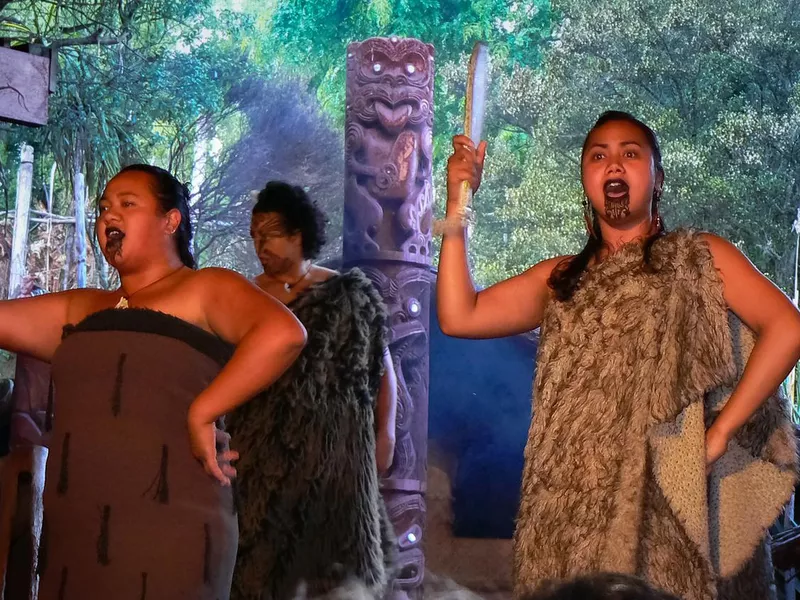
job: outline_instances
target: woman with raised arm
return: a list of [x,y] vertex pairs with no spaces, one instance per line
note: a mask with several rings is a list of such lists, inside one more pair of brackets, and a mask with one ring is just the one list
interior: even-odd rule
[[[659,212],[664,179],[659,146],[652,129],[625,112],[602,114],[585,139],[580,162],[588,240],[580,254],[546,260],[518,276],[477,293],[469,276],[464,232],[448,232],[442,246],[437,291],[439,317],[444,333],[459,337],[482,338],[511,335],[541,327],[531,426],[526,450],[520,508],[515,537],[515,582],[517,595],[534,590],[541,581],[606,571],[640,575],[653,585],[687,600],[772,598],[772,574],[765,535],[794,489],[796,464],[795,443],[786,403],[776,390],[800,356],[800,313],[732,244],[717,236],[685,229],[667,233]],[[448,165],[448,209],[455,211],[462,181],[478,189],[486,146],[475,147],[467,137],[457,135]]]
[[290,312],[241,276],[223,269],[196,270],[189,246],[192,233],[188,211],[188,190],[166,171],[147,165],[128,166],[109,182],[99,202],[96,231],[104,256],[121,276],[118,290],[81,289],[0,303],[0,347],[52,362],[54,393],[50,455],[47,466],[40,560],[40,600],[71,598],[228,599],[238,537],[230,484],[234,452],[217,453],[215,421],[271,384],[297,357],[305,342],[305,330]]

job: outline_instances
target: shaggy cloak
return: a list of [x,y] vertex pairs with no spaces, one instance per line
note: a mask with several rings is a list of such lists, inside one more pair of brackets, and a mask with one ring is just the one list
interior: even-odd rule
[[240,542],[231,598],[235,600],[282,600],[293,597],[301,583],[309,596],[325,593],[350,577],[361,581],[377,593],[386,585],[388,560],[393,543],[379,490],[376,462],[374,409],[383,369],[383,354],[386,343],[385,308],[377,291],[363,273],[355,269],[314,285],[289,305],[308,330],[308,343],[295,364],[266,393],[237,409],[229,422],[234,447],[240,451],[238,486]]
[[550,303],[543,320],[534,391],[534,415],[526,448],[521,503],[515,539],[516,594],[535,588],[544,578],[565,579],[583,573],[605,571],[638,574],[653,584],[688,600],[758,600],[771,598],[772,571],[765,541],[766,532],[790,497],[795,482],[796,450],[786,400],[777,395],[771,396],[734,439],[707,479],[705,469],[705,429],[724,405],[740,377],[754,342],[754,334],[726,309],[722,285],[706,242],[696,232],[672,232],[654,244],[651,270],[643,266],[641,245],[631,244],[587,272],[571,301]]

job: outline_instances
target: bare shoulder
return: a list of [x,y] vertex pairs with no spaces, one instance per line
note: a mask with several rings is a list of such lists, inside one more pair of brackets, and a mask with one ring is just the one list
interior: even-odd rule
[[503,290],[505,294],[506,292],[520,293],[528,297],[532,295],[544,299],[549,289],[548,282],[554,270],[571,258],[570,256],[557,256],[537,263],[523,272],[517,275],[493,285],[480,293],[497,290]]
[[192,286],[199,288],[195,291],[218,293],[238,289],[243,290],[250,289],[255,291],[260,289],[256,284],[242,275],[232,270],[220,267],[207,267],[196,271],[190,281]]
[[91,288],[80,288],[57,293],[49,295],[55,299],[58,298],[63,302],[67,317],[67,322],[73,324],[81,321],[89,315],[104,309],[113,307],[117,300],[118,293],[114,291]]
[[279,302],[241,274],[224,268],[210,267],[195,271],[191,281],[193,302],[197,303],[199,318],[207,324],[205,328],[232,344],[237,344],[257,324],[268,319],[277,330],[303,331],[292,314]]
[[563,265],[565,265],[574,257],[571,255],[563,255],[544,260],[536,264],[526,271],[529,276],[539,281],[547,282],[555,270]]
[[724,238],[711,234],[704,233],[700,237],[707,243],[715,267],[719,273],[723,286],[724,299],[728,307],[749,327],[758,334],[765,327],[774,322],[789,323],[792,328],[799,326],[800,320],[797,310],[787,296],[754,266],[736,246]]
[[717,235],[707,232],[700,232],[698,237],[707,244],[710,253],[714,262],[714,266],[721,272],[723,279],[726,275],[735,275],[744,270],[751,271],[756,269],[746,256],[732,243],[726,239]]
[[549,284],[550,277],[555,270],[571,258],[570,256],[557,256],[537,263],[522,273],[516,276],[492,286],[488,290],[499,289],[505,290],[521,297],[532,299],[544,306],[549,298],[551,291]]
[[242,275],[229,269],[218,267],[208,267],[195,271],[186,281],[182,293],[186,306],[191,306],[195,321],[207,324],[207,328],[230,341],[229,337],[220,333],[219,319],[245,319],[245,313],[260,310],[269,305],[269,296],[254,283]]
[[724,238],[710,232],[699,232],[698,237],[707,244],[712,253],[719,251],[723,252],[727,251],[731,248],[735,249],[735,246],[730,242]]
[[324,281],[341,274],[338,271],[317,265],[313,265],[312,270],[313,280],[316,282]]
[[213,282],[226,281],[224,280],[232,281],[236,280],[245,282],[249,281],[246,277],[235,271],[222,267],[207,267],[196,270],[194,276],[197,281],[204,281],[208,283]]

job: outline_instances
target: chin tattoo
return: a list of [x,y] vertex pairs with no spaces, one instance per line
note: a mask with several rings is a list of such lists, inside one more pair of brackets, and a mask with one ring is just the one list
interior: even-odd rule
[[629,203],[629,198],[626,196],[621,198],[612,198],[606,197],[604,206],[606,219],[612,222],[621,220],[627,218],[630,214]]
[[109,240],[106,244],[106,251],[110,258],[118,259],[122,257],[123,245],[123,239],[117,240]]

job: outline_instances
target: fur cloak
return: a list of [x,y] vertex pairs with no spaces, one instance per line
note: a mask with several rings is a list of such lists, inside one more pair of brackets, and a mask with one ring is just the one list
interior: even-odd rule
[[289,306],[309,332],[307,344],[296,363],[262,395],[239,408],[228,421],[233,445],[242,455],[237,464],[240,540],[231,598],[235,600],[282,600],[295,597],[299,585],[310,596],[323,594],[351,577],[361,581],[372,591],[380,593],[387,580],[386,560],[393,544],[379,488],[376,461],[374,409],[382,375],[386,339],[384,303],[363,272],[354,269],[310,287]]
[[654,585],[687,600],[761,600],[773,597],[771,568],[765,533],[790,497],[795,483],[796,449],[786,400],[775,393],[740,431],[707,479],[705,468],[705,429],[724,405],[740,377],[754,342],[754,334],[726,309],[722,284],[706,242],[695,232],[678,231],[654,243],[650,270],[643,265],[641,245],[630,244],[587,272],[572,300],[550,303],[543,320],[534,391],[534,415],[525,452],[525,466],[515,543],[516,594],[533,589],[545,578],[566,579],[584,573],[603,571],[638,574]]

